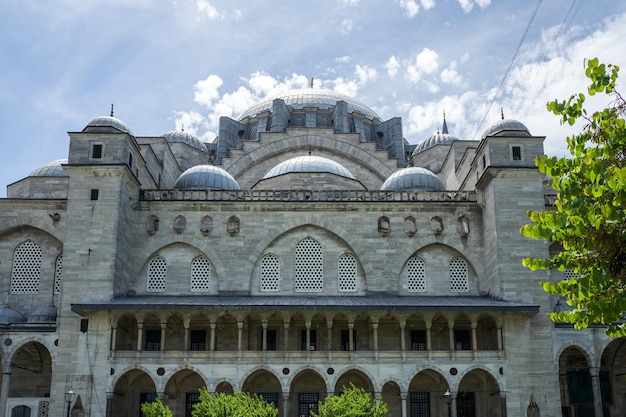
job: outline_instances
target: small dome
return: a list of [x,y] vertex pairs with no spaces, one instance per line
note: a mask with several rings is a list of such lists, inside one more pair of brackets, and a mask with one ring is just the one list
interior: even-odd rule
[[240,189],[239,185],[232,175],[220,167],[209,165],[199,165],[188,169],[181,174],[174,186],[175,189],[208,190],[236,190]]
[[25,323],[28,319],[18,311],[13,309],[6,305],[5,305],[0,308],[0,325],[7,325],[15,323]]
[[442,133],[438,132],[426,139],[419,143],[411,155],[415,155],[420,153],[428,149],[438,145],[449,145],[456,141],[461,139],[447,133]]
[[68,177],[67,173],[63,170],[62,164],[67,164],[68,159],[59,159],[54,161],[47,163],[36,169],[30,173],[30,177]]
[[388,190],[398,191],[402,190],[419,191],[444,191],[444,186],[440,179],[433,173],[425,168],[417,167],[409,167],[400,170],[390,175],[382,185],[381,190]]
[[90,128],[107,127],[111,127],[116,129],[124,133],[132,135],[132,133],[128,126],[122,121],[114,117],[110,116],[101,116],[95,118],[89,122],[83,131],[86,131]]
[[272,168],[262,179],[267,179],[290,173],[329,173],[351,179],[356,180],[350,171],[340,164],[330,159],[318,156],[307,155],[292,158],[281,163]]
[[531,135],[527,127],[522,123],[516,120],[502,118],[504,119],[499,120],[486,129],[481,138],[484,139],[488,136],[494,136],[499,134],[505,131],[512,131],[523,132],[523,136],[531,136]]
[[49,306],[36,309],[29,317],[27,321],[29,323],[55,323],[57,318],[57,308],[53,305],[49,305]]
[[200,150],[207,153],[207,149],[204,143],[197,138],[191,134],[183,130],[176,130],[164,133],[163,136],[168,143],[184,143],[192,147]]
[[308,88],[288,91],[268,98],[258,103],[250,108],[241,115],[238,120],[240,121],[248,117],[253,117],[266,111],[271,111],[273,107],[273,100],[282,98],[289,109],[302,109],[306,107],[324,109],[333,109],[338,101],[346,101],[349,113],[356,112],[371,120],[375,119],[380,120],[380,116],[369,107],[357,100],[339,93],[329,90]]

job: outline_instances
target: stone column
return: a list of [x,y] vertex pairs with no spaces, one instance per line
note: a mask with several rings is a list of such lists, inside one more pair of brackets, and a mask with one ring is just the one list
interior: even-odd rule
[[501,407],[501,416],[503,417],[507,417],[507,410],[506,393],[501,391],[500,393]]
[[594,410],[595,416],[603,416],[603,411],[601,391],[599,376],[599,368],[590,368],[594,406]]
[[111,349],[112,353],[114,353],[116,349],[116,335],[117,323],[112,323],[111,328]]
[[268,323],[266,319],[262,321],[262,351],[266,351],[267,349],[267,329]]
[[142,344],[143,338],[143,322],[139,322],[139,320],[137,324],[138,329],[137,336],[137,351],[139,351],[143,350],[143,342]]
[[373,340],[375,356],[375,359],[378,360],[378,353],[379,348],[378,343],[378,327],[379,323],[377,321],[372,323],[373,333]]
[[452,395],[452,400],[450,406],[450,417],[457,417],[457,397],[456,395]]
[[289,323],[288,321],[284,321],[284,352],[289,351]]
[[215,335],[216,329],[216,323],[213,321],[211,321],[210,324],[210,348],[209,346],[210,351],[215,351],[216,345],[215,347],[216,337],[216,333]]
[[451,322],[448,322],[449,332],[449,338],[450,356],[451,358],[455,358],[455,348],[454,327],[454,322],[450,323]]
[[164,322],[163,321],[160,325],[161,329],[160,336],[160,349],[161,351],[165,351],[165,347],[166,333],[167,324]]
[[406,319],[402,318],[400,321],[400,344],[402,357],[403,361],[406,360],[406,336],[405,332],[406,324]]
[[190,318],[188,317],[184,317],[183,321],[184,329],[184,350],[189,352],[190,348]]
[[7,408],[7,403],[9,392],[10,383],[11,375],[11,364],[9,363],[7,364],[3,364],[2,367],[3,374],[2,377],[2,383],[0,393],[0,415],[9,415]]
[[237,322],[238,332],[238,351],[241,353],[243,349],[243,329],[244,323],[242,320],[238,320]]
[[403,392],[399,395],[401,395],[401,411],[402,417],[407,417],[407,393],[405,392]]
[[[283,414],[282,412],[283,417],[289,417],[289,393],[287,392],[288,393],[283,393]],[[286,324],[287,326],[288,329],[288,324]]]
[[348,344],[349,342],[348,351],[350,351],[350,352],[354,350],[354,322],[350,322],[349,324],[348,322]]

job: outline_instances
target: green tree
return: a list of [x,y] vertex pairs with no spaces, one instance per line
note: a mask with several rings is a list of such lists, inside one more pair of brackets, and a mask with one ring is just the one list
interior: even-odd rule
[[201,388],[199,402],[195,404],[192,413],[193,417],[278,417],[278,409],[272,404],[267,402],[260,396],[237,391],[232,394],[216,393],[209,393],[205,388]]
[[163,404],[158,398],[156,401],[150,402],[146,402],[141,405],[141,410],[145,417],[173,417],[172,413],[168,406]]
[[361,388],[356,388],[352,383],[350,388],[343,387],[343,394],[327,397],[323,403],[320,403],[318,413],[313,415],[317,417],[384,417],[388,410],[386,404],[381,400],[374,399],[372,395]]
[[626,336],[626,329],[623,320],[626,310],[626,173],[626,130],[624,117],[626,109],[625,101],[615,88],[620,67],[601,64],[596,57],[586,63],[586,75],[591,82],[587,90],[588,97],[600,93],[608,95],[610,103],[606,108],[589,115],[584,106],[586,95],[582,93],[572,96],[566,101],[555,100],[547,104],[547,109],[561,118],[561,124],[573,125],[578,119],[584,122],[582,133],[566,138],[571,157],[561,158],[544,156],[537,159],[536,163],[540,171],[552,177],[551,185],[557,192],[555,209],[528,212],[531,222],[520,230],[527,237],[559,243],[561,250],[556,256],[546,259],[528,258],[522,264],[532,269],[572,270],[573,277],[543,284],[544,291],[566,297],[570,310],[549,314],[553,321],[571,323],[579,330],[591,324],[607,325],[607,334],[614,336]]

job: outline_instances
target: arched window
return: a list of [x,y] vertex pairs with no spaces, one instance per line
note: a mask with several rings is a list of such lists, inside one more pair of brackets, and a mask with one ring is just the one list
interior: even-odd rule
[[167,272],[167,264],[166,259],[160,256],[154,256],[149,262],[147,276],[147,292],[165,292]]
[[465,260],[459,257],[455,257],[451,259],[449,267],[450,279],[450,284],[451,292],[469,292],[468,268]]
[[208,292],[210,288],[211,268],[211,263],[206,257],[202,256],[197,256],[192,260],[191,265],[190,288],[190,292]]
[[10,292],[18,294],[37,294],[39,289],[42,254],[41,248],[31,240],[27,240],[16,247],[14,253]]
[[55,295],[60,293],[62,268],[63,254],[61,254],[57,256],[55,263],[54,284],[54,291]]
[[18,405],[20,406],[13,407],[11,411],[11,417],[31,417],[31,408],[25,405]]
[[279,259],[276,255],[268,254],[261,259],[260,272],[260,291],[264,292],[275,291],[280,291],[280,264]]
[[338,292],[357,292],[357,263],[355,257],[349,254],[345,254],[340,257],[338,261]]
[[319,292],[323,291],[323,255],[320,243],[310,237],[306,237],[296,245],[294,257],[294,292]]
[[411,257],[407,263],[407,292],[426,292],[426,287],[425,264],[423,260],[419,257]]

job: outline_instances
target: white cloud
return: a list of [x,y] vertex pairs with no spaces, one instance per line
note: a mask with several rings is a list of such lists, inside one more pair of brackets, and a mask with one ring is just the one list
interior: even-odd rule
[[459,3],[465,13],[469,13],[473,8],[475,4],[481,8],[485,8],[491,4],[491,0],[458,0]]
[[351,57],[346,55],[346,56],[339,57],[335,59],[336,62],[344,64],[349,63],[353,60],[352,59]]
[[415,64],[416,69],[420,72],[428,74],[434,73],[438,68],[438,54],[434,51],[428,48],[424,48],[416,57]]
[[345,80],[341,77],[339,77],[334,80],[329,81],[329,84],[333,85],[332,89],[336,92],[352,97],[356,96],[358,90],[358,86],[355,80]]
[[456,86],[461,86],[462,82],[462,78],[456,70],[456,61],[452,61],[449,67],[442,70],[440,77],[442,82]]
[[236,8],[233,12],[233,17],[234,15],[235,20],[240,20],[242,18],[243,14],[241,10],[237,9]]
[[345,5],[353,7],[353,6],[357,6],[359,2],[359,0],[340,0],[341,3]]
[[197,82],[194,86],[194,101],[200,104],[208,107],[211,106],[213,101],[219,97],[219,88],[223,84],[223,80],[219,76],[215,75],[209,75],[205,80],[201,80]]
[[400,66],[400,63],[395,56],[391,56],[387,62],[386,61],[385,67],[387,70],[388,75],[393,78],[395,77],[397,73]]
[[341,31],[342,33],[347,34],[351,32],[353,28],[354,24],[354,23],[352,20],[348,19],[344,19],[341,24]]
[[405,14],[410,18],[414,17],[419,11],[420,8],[418,4],[413,0],[400,0],[400,7],[401,7],[405,10]]
[[376,69],[369,67],[366,65],[364,66],[356,65],[355,70],[355,75],[357,76],[360,85],[365,85],[367,82],[376,80],[378,75]]
[[212,20],[218,19],[222,17],[219,11],[212,5],[206,0],[197,0],[196,4],[199,17],[209,18],[207,19]]
[[421,4],[424,9],[427,10],[432,9],[434,6],[435,8],[435,1],[433,0],[421,0]]

